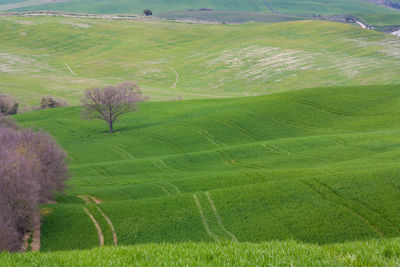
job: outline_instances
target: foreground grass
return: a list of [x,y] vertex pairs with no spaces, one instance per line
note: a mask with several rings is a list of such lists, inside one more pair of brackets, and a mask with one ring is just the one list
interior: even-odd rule
[[292,241],[275,241],[257,244],[245,243],[190,243],[168,244],[149,244],[121,247],[108,247],[97,249],[74,251],[66,251],[47,253],[32,253],[18,254],[0,253],[0,260],[3,266],[133,266],[256,266],[400,266],[400,239],[388,239],[386,240],[374,240],[322,246],[305,244]]

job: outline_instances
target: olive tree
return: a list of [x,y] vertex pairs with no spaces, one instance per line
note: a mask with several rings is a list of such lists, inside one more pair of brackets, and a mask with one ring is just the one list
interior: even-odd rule
[[94,88],[87,90],[83,99],[83,117],[89,119],[100,119],[104,121],[108,124],[110,133],[114,133],[114,124],[121,115],[126,113],[135,111],[138,102],[144,101],[144,97],[139,86],[137,84],[130,82],[119,83],[117,86],[107,86],[103,88]]

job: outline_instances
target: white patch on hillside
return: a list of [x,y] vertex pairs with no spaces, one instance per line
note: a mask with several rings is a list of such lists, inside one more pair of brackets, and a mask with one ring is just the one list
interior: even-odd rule
[[[271,47],[251,46],[246,48],[239,48],[222,51],[221,53],[212,60],[208,61],[207,66],[211,71],[215,71],[215,69],[221,69],[218,71],[226,72],[235,71],[235,78],[255,80],[272,78],[276,72],[280,72],[300,70],[306,70],[311,68],[309,63],[312,58],[312,54],[303,51],[291,50],[287,50]],[[225,83],[226,79],[221,79],[219,83]]]
[[391,32],[391,36],[392,35],[400,37],[400,30],[396,30],[398,31]]
[[26,56],[17,55],[3,51],[0,51],[0,72],[11,73],[16,73],[39,72],[44,69],[49,69],[49,67],[45,64],[41,63],[37,60],[29,56],[30,57]]
[[63,20],[65,21],[60,21],[59,23],[67,25],[70,25],[76,28],[87,28],[85,29],[92,27],[88,24],[81,23],[77,23],[73,21],[67,20]]
[[[340,75],[345,80],[360,77],[364,78],[364,74],[374,70],[380,66],[385,67],[389,63],[393,65],[393,59],[386,58],[356,57],[343,52],[313,53],[308,51],[284,49],[273,47],[252,46],[245,48],[239,48],[221,51],[221,53],[212,55],[213,58],[208,61],[202,74],[211,74],[218,75],[218,78],[209,82],[210,88],[215,88],[227,85],[236,80],[244,80],[267,84],[282,83],[292,80],[306,72],[307,78],[298,80],[299,85],[307,86],[309,81],[313,81],[312,71],[326,72],[326,75]],[[400,55],[399,42],[396,46],[386,43],[381,52],[393,56]],[[387,77],[383,74],[380,81],[385,82]],[[332,84],[337,83],[337,77],[328,83]],[[387,47],[393,47],[389,51]],[[400,68],[400,61],[398,65]]]
[[378,41],[375,40],[371,41],[363,38],[351,39],[345,39],[346,41],[351,42],[351,44],[356,46],[357,47],[378,47],[378,51],[382,53],[387,56],[392,57],[400,58],[400,41],[394,37],[388,36],[388,37]]

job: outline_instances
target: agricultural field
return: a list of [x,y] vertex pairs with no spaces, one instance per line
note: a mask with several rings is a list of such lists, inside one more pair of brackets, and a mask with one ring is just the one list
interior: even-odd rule
[[158,15],[166,12],[182,12],[188,15],[195,15],[186,12],[189,10],[210,9],[218,11],[236,12],[241,19],[249,18],[249,12],[256,12],[260,15],[253,15],[261,20],[264,14],[273,14],[290,15],[310,17],[310,15],[337,15],[350,14],[358,16],[364,19],[367,23],[377,25],[400,24],[400,10],[391,9],[385,6],[377,5],[370,1],[356,0],[311,0],[307,1],[297,0],[253,0],[249,1],[231,0],[224,0],[220,1],[212,0],[190,1],[174,0],[159,0],[150,2],[143,0],[120,0],[114,1],[100,0],[85,0],[63,1],[39,0],[20,1],[10,4],[8,0],[0,2],[0,10],[7,11],[25,11],[48,10],[101,14],[142,14],[144,9],[151,9],[154,15]]
[[[32,223],[18,239],[27,253],[13,254],[0,251],[0,266],[129,266],[133,264],[147,266],[396,266],[400,265],[400,141],[400,42],[398,37],[348,24],[324,21],[329,18],[343,19],[350,13],[363,22],[382,26],[378,29],[397,29],[396,23],[400,24],[399,11],[359,0],[262,1],[168,0],[147,1],[137,0],[12,1],[0,0],[0,10],[35,10],[44,9],[101,14],[92,18],[70,13],[0,14],[0,95],[8,94],[19,103],[20,112],[12,117],[20,126],[49,133],[66,152],[70,175],[65,192],[55,194],[55,200],[43,198]],[[117,84],[129,81],[137,83],[149,100],[138,103],[137,110],[120,116],[111,135],[107,124],[100,120],[84,120],[81,104],[85,89]],[[38,109],[41,97],[50,95],[70,103],[59,108]],[[158,17],[146,18],[137,14],[149,7]],[[43,171],[52,163],[43,157],[43,167],[27,168]],[[16,107],[10,99],[4,97],[3,106]],[[3,164],[11,174],[17,164]],[[35,165],[30,153],[25,152],[25,160]],[[15,145],[13,151],[17,158],[21,146]],[[110,14],[132,14],[112,18]],[[259,22],[245,23],[250,17]],[[11,124],[2,116],[0,123]],[[22,130],[16,127],[10,135]],[[65,164],[63,154],[59,160]],[[13,251],[19,251],[19,243]]]
[[[336,243],[400,237],[400,205],[400,185],[398,164],[400,127],[400,87],[396,85],[380,86],[333,87],[298,90],[253,97],[142,103],[136,113],[122,116],[114,134],[107,134],[107,125],[100,121],[86,121],[81,119],[79,106],[30,112],[15,117],[24,126],[44,129],[52,134],[68,153],[73,176],[65,195],[59,195],[57,203],[43,206],[48,215],[43,218],[41,251],[53,251],[92,248],[101,245],[132,245],[148,243],[217,242],[263,242],[277,240],[293,240],[304,243],[323,245]],[[96,229],[89,214],[97,221],[101,234]]]
[[155,20],[119,21],[57,17],[26,18],[22,17],[0,17],[0,92],[11,93],[25,109],[38,104],[42,95],[49,95],[66,100],[72,105],[78,104],[83,91],[87,88],[126,81],[136,81],[152,101],[169,100],[178,98],[189,99],[246,96],[321,86],[335,86],[390,84],[400,84],[399,70],[400,66],[400,45],[397,37],[369,30],[362,29],[358,26],[318,21],[296,21],[270,24],[254,23],[235,25],[210,25],[168,22]]

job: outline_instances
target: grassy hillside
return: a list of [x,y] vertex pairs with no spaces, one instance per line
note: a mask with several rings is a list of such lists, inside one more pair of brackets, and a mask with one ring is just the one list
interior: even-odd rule
[[153,100],[164,100],[179,96],[185,99],[251,95],[319,86],[347,85],[388,84],[400,83],[400,45],[396,37],[343,24],[317,21],[301,21],[271,24],[215,25],[204,25],[155,21],[107,21],[94,19],[1,17],[0,25],[0,91],[13,94],[25,105],[38,104],[41,96],[50,94],[64,99],[73,104],[78,104],[83,89],[129,80],[138,82]]
[[259,12],[249,12],[227,11],[204,11],[195,10],[191,11],[177,11],[161,13],[156,16],[162,18],[171,20],[188,21],[201,21],[227,23],[239,23],[254,22],[275,23],[300,20],[305,20],[305,18],[296,16],[277,14],[273,13]]
[[255,97],[224,99],[144,103],[136,114],[128,114],[121,119],[115,134],[107,134],[107,125],[99,121],[84,122],[79,115],[79,107],[46,110],[18,115],[17,120],[24,125],[47,129],[69,153],[73,177],[66,195],[58,198],[59,203],[46,205],[48,215],[43,220],[42,251],[94,247],[99,245],[96,229],[84,209],[88,209],[97,220],[103,233],[106,246],[115,243],[106,215],[112,222],[119,245],[172,242],[210,242],[227,240],[245,242],[257,242],[293,239],[303,242],[323,244],[377,238],[398,237],[400,233],[399,220],[400,181],[398,164],[400,127],[400,86],[368,86],[307,89]]
[[209,8],[219,11],[256,12],[269,13],[276,13],[296,15],[304,15],[308,16],[312,14],[328,15],[329,14],[348,14],[359,15],[372,24],[400,24],[400,11],[394,10],[365,1],[359,0],[311,0],[307,1],[295,0],[253,0],[247,1],[233,0],[204,0],[198,1],[168,0],[147,1],[143,0],[119,0],[115,1],[99,0],[79,0],[60,2],[51,2],[43,4],[43,2],[32,0],[30,5],[25,2],[9,5],[0,5],[0,10],[26,11],[37,10],[53,10],[75,12],[106,14],[115,13],[125,13],[141,14],[143,10],[149,8],[156,14],[165,12],[184,11],[191,9]]
[[220,244],[198,243],[168,244],[150,244],[116,248],[109,247],[105,248],[81,251],[69,251],[49,253],[0,254],[0,259],[2,263],[8,266],[32,265],[49,266],[130,266],[134,265],[138,266],[261,266],[269,265],[276,266],[397,266],[400,261],[400,239],[392,239],[390,240],[373,240],[366,242],[358,242],[321,246],[302,244],[291,241],[285,242],[272,242],[257,244],[242,244],[228,243]]

